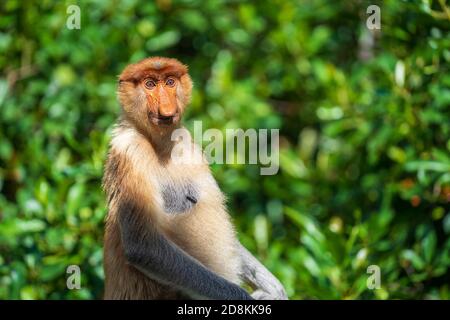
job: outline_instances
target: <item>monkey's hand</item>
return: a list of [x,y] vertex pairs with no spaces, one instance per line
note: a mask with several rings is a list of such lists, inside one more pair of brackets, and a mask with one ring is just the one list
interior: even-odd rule
[[255,290],[251,296],[257,300],[287,300],[288,298],[285,289],[278,279],[269,272],[246,248],[241,245],[240,248],[240,253],[242,264],[242,275],[245,281],[249,283]]
[[272,284],[268,284],[267,279],[261,280],[258,281],[257,288],[251,295],[255,300],[288,300],[286,292],[284,288],[274,276]]
[[256,289],[251,295],[253,299],[258,300],[285,300],[288,298],[281,298],[278,296],[273,296],[270,294],[260,289]]

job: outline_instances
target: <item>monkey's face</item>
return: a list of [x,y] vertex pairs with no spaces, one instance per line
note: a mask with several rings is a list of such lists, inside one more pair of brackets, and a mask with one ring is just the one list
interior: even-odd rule
[[192,82],[187,72],[187,67],[174,59],[158,58],[149,58],[127,67],[119,78],[119,86],[118,95],[123,109],[129,118],[141,127],[161,131],[177,126],[180,121],[183,112],[190,99],[192,87]]
[[169,126],[178,123],[180,119],[180,116],[184,108],[183,104],[176,90],[181,91],[180,79],[169,74],[165,79],[146,78],[142,80],[140,84],[145,94],[148,109],[147,114],[148,120],[153,124],[157,126]]

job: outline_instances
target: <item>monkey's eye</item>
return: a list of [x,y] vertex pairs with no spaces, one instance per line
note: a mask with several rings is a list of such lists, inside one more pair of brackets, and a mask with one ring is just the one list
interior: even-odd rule
[[175,85],[175,80],[172,78],[168,78],[166,81],[166,85],[172,87]]
[[156,85],[155,81],[151,80],[152,79],[147,79],[144,84],[146,88],[151,89],[153,89]]

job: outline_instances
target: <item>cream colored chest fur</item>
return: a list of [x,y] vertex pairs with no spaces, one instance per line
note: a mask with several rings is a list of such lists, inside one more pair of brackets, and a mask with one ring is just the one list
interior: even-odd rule
[[[133,132],[124,132],[115,135],[112,141],[112,147],[126,156],[131,165],[133,173],[137,182],[136,186],[148,203],[149,212],[156,217],[160,227],[170,239],[180,247],[207,267],[235,283],[239,283],[240,262],[237,255],[237,241],[234,229],[224,205],[224,197],[205,162],[197,162],[169,161],[162,163],[158,161],[153,149],[145,139]],[[201,157],[201,153],[196,155]]]

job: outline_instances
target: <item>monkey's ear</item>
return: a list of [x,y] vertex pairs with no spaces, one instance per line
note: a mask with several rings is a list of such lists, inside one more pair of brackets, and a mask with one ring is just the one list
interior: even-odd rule
[[120,86],[124,81],[122,74],[118,75],[117,76],[117,84]]
[[192,92],[193,84],[192,80],[189,75],[190,74],[186,73],[180,79],[181,84],[183,89],[183,101],[185,105],[188,105],[191,101]]
[[120,87],[125,84],[128,83],[130,83],[136,85],[137,83],[138,82],[134,79],[118,79],[118,86]]
[[122,79],[118,79],[117,84],[117,88],[118,90],[122,90],[123,89],[126,82],[126,81]]

